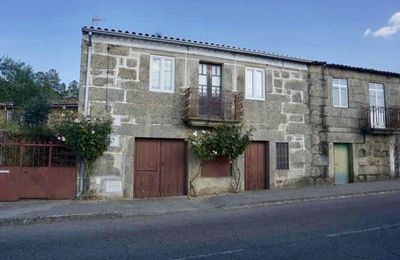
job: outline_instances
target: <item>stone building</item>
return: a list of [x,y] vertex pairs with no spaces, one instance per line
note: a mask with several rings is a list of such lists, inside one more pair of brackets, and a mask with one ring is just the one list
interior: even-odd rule
[[[189,134],[223,123],[243,123],[246,128],[255,127],[253,142],[244,154],[237,159],[241,174],[239,190],[265,189],[324,183],[338,183],[367,180],[383,176],[394,177],[399,152],[396,148],[396,130],[400,129],[397,109],[369,111],[369,88],[374,90],[375,102],[381,102],[380,93],[382,83],[387,94],[385,106],[399,106],[400,74],[335,65],[298,58],[210,43],[168,37],[95,28],[84,27],[81,52],[80,109],[94,115],[111,114],[114,119],[112,142],[107,152],[98,162],[92,185],[98,193],[106,196],[147,197],[222,193],[232,191],[232,184],[237,176],[232,176],[230,168],[216,162],[202,162],[192,153],[185,140]],[[348,100],[340,95],[346,93]]]
[[[399,175],[399,160],[400,154],[398,149],[400,129],[400,78],[398,73],[385,72],[333,64],[316,63],[309,67],[309,77],[310,121],[313,135],[312,154],[313,175],[317,178],[326,179],[333,183],[353,182],[382,179],[388,179]],[[347,177],[343,179],[341,174],[338,174],[342,159],[346,160],[349,168]],[[335,158],[341,156],[342,152],[347,158]]]

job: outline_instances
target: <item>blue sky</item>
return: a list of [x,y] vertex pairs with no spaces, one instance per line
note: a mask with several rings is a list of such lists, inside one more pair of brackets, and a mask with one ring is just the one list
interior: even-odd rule
[[27,62],[36,70],[48,70],[54,67],[60,74],[65,83],[79,78],[81,26],[90,25],[92,16],[100,16],[105,20],[99,24],[102,27],[149,33],[160,33],[164,35],[173,36],[263,50],[335,63],[400,72],[400,14],[389,20],[396,12],[400,12],[400,0],[346,0],[318,0],[300,1],[270,0],[262,1],[222,0],[214,1],[208,0],[178,1],[146,0],[114,1],[92,0],[47,0],[1,0],[0,5],[0,57],[5,55]]

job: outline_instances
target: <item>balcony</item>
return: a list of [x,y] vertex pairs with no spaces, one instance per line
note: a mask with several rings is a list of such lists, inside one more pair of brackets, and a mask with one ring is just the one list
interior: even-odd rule
[[185,90],[184,101],[184,121],[191,126],[217,126],[226,123],[238,123],[242,120],[243,114],[243,94],[227,90],[198,88],[189,88]]
[[362,115],[361,126],[362,131],[369,134],[376,134],[380,135],[385,134],[400,134],[400,107],[375,107],[371,106],[373,107],[368,107],[363,109]]

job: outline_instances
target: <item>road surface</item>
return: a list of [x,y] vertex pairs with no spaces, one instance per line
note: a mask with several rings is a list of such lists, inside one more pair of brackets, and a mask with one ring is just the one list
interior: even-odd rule
[[164,215],[165,216],[140,217],[111,220],[0,227],[0,259],[289,259],[377,259],[400,259],[400,193],[395,194],[287,204],[261,207]]

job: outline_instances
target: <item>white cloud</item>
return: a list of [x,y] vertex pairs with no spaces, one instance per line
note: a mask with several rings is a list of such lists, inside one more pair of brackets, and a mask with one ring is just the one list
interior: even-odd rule
[[369,28],[364,32],[364,36],[368,36],[371,35],[374,37],[382,37],[384,38],[393,35],[398,32],[400,32],[400,10],[398,13],[397,11],[394,15],[393,14],[389,20],[387,25],[382,27],[377,30],[372,32]]

